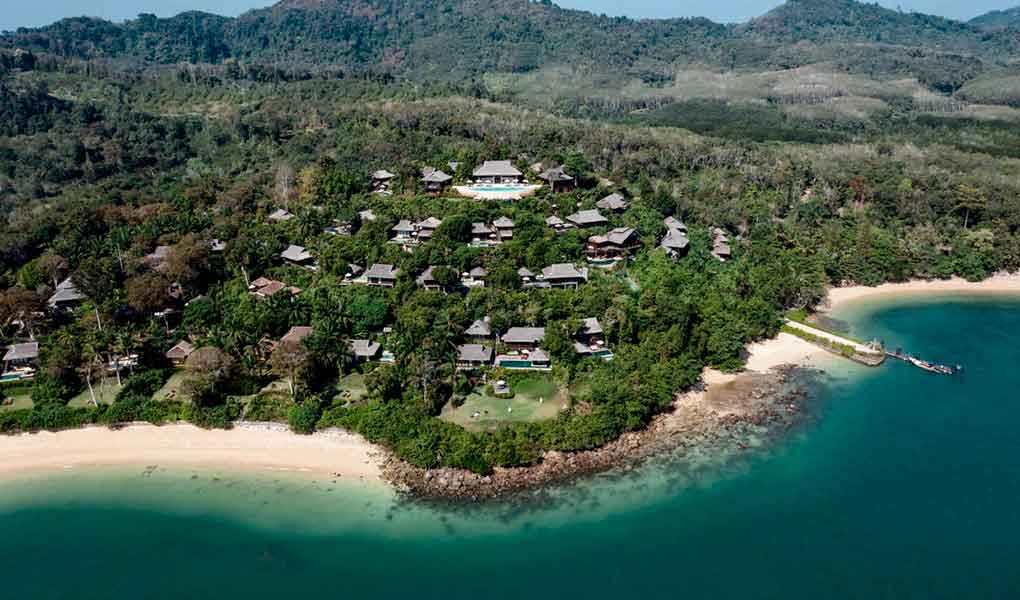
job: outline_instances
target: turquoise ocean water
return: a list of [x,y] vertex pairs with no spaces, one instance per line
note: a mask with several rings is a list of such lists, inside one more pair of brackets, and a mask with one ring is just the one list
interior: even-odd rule
[[492,506],[471,510],[428,507],[399,501],[386,488],[342,481],[297,479],[282,476],[124,469],[0,483],[0,598],[270,598],[319,596],[335,598],[1020,598],[1020,340],[1020,300],[951,296],[936,299],[861,304],[838,313],[859,337],[876,337],[938,361],[965,365],[962,377],[938,377],[898,363],[871,370],[827,359],[829,372],[811,404],[814,417],[776,446],[723,460],[708,454],[679,461],[665,459],[623,476],[606,476],[552,491],[525,504]]

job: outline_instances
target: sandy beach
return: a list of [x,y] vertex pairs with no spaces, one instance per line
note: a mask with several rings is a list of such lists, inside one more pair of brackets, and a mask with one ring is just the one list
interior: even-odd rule
[[932,294],[962,294],[979,293],[1020,294],[1020,274],[1000,274],[980,282],[971,282],[958,278],[930,281],[922,280],[885,284],[874,287],[856,286],[833,288],[829,291],[827,310],[834,310],[844,305],[864,300],[902,296],[922,296]]
[[244,426],[229,430],[205,430],[186,424],[157,427],[145,423],[114,430],[102,427],[93,427],[56,433],[45,432],[0,437],[0,478],[51,472],[63,472],[97,466],[157,465],[162,466],[244,469],[254,471],[273,471],[343,476],[369,481],[379,480],[383,452],[358,436],[339,431],[325,432],[309,436],[295,435],[282,428],[266,426]]

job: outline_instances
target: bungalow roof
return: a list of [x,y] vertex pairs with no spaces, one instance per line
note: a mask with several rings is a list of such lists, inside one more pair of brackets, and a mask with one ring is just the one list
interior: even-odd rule
[[545,336],[545,327],[512,327],[501,338],[504,343],[513,344],[536,344],[542,341]]
[[454,178],[452,176],[440,170],[435,170],[422,178],[424,182],[431,183],[446,183],[452,180]]
[[510,229],[515,227],[515,222],[508,217],[504,216],[500,216],[500,217],[493,221],[493,226],[500,229]]
[[486,161],[474,170],[473,176],[478,177],[521,177],[523,174],[508,160],[501,160],[497,161]]
[[377,263],[372,265],[366,273],[366,277],[370,278],[391,279],[396,279],[400,269],[395,269],[393,265]]
[[372,175],[372,180],[390,180],[396,177],[396,175],[384,169],[375,171]]
[[413,224],[407,219],[401,219],[396,225],[391,228],[391,231],[399,233],[413,233],[415,229]]
[[622,245],[627,244],[630,239],[637,233],[633,228],[625,227],[620,227],[612,230],[603,235],[590,236],[589,242],[596,244],[607,244]]
[[685,234],[682,231],[674,229],[670,229],[661,242],[660,247],[670,250],[681,250],[685,248],[689,245],[689,240]]
[[464,344],[457,347],[458,353],[458,360],[466,362],[480,362],[487,363],[492,361],[493,355],[493,348],[482,344]]
[[39,357],[39,342],[15,343],[7,347],[7,351],[3,358],[4,361],[9,361],[32,360]]
[[600,335],[604,333],[602,326],[597,318],[585,318],[583,321],[583,326],[582,333],[586,335]]
[[381,344],[367,339],[351,339],[348,345],[350,350],[357,358],[368,359],[373,358],[378,354],[381,349]]
[[488,318],[475,320],[465,332],[466,335],[474,337],[491,336],[492,332]]
[[548,280],[553,279],[582,279],[586,281],[588,277],[588,268],[577,268],[573,263],[559,263],[550,266],[543,269],[543,277]]
[[601,209],[611,210],[615,211],[625,209],[630,205],[620,193],[613,193],[596,202],[596,206]]
[[583,210],[568,216],[567,220],[580,227],[604,224],[609,222],[598,210],[593,209],[589,210]]
[[288,261],[300,263],[309,261],[315,259],[304,247],[296,245],[291,245],[281,253],[281,257]]
[[296,344],[302,342],[310,336],[313,332],[313,328],[309,326],[294,326],[280,340],[281,344]]
[[181,358],[179,359],[184,359],[191,355],[195,351],[195,347],[186,340],[182,340],[165,353],[165,356],[170,359]]
[[437,229],[442,223],[442,221],[435,217],[431,216],[417,223],[416,226],[421,229]]
[[79,291],[74,284],[70,276],[58,285],[54,293],[48,301],[51,306],[64,302],[73,302],[82,300],[87,297]]
[[275,211],[268,216],[268,219],[272,221],[276,221],[280,222],[287,221],[294,218],[295,215],[289,211],[281,208]]
[[553,168],[549,169],[539,174],[539,178],[549,183],[574,181],[573,177],[566,173],[563,166]]

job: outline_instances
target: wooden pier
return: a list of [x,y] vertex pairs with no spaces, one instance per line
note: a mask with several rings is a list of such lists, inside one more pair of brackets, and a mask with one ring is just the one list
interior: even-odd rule
[[894,352],[890,351],[885,351],[888,357],[903,361],[925,371],[937,374],[946,375],[953,375],[962,371],[962,367],[958,365],[954,367],[933,363],[903,352],[901,348]]

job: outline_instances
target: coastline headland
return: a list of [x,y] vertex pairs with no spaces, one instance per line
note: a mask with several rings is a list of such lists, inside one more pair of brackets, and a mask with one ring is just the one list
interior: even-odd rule
[[[309,436],[292,434],[285,425],[241,423],[231,430],[205,430],[186,424],[160,426],[133,424],[117,428],[90,427],[76,430],[0,436],[0,478],[62,472],[100,466],[145,466],[210,467],[239,470],[302,473],[347,477],[368,482],[385,481],[413,495],[445,499],[473,500],[500,496],[617,468],[628,468],[664,449],[698,445],[741,444],[742,434],[768,426],[788,427],[804,394],[798,385],[797,367],[809,367],[831,352],[785,331],[773,339],[749,345],[745,369],[738,374],[706,370],[699,387],[678,395],[670,411],[656,417],[645,430],[629,433],[602,448],[574,453],[548,452],[536,466],[500,469],[488,477],[451,469],[423,470],[393,458],[386,450],[352,434],[334,429]],[[825,311],[830,312],[859,301],[898,297],[924,297],[936,294],[1020,294],[1020,275],[1000,275],[976,284],[959,279],[932,282],[918,281],[867,288],[862,286],[832,288]]]

